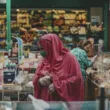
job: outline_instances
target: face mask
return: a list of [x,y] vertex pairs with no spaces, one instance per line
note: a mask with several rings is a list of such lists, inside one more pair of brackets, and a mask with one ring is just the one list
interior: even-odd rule
[[46,57],[47,53],[44,51],[42,51],[40,52],[41,56]]

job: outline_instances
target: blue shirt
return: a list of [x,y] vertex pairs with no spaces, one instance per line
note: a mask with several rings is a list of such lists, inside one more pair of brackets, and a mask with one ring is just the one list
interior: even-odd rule
[[86,69],[91,66],[92,66],[92,62],[89,60],[87,55],[85,51],[82,49],[78,47],[76,49],[75,47],[72,51],[71,49],[71,52],[77,59],[80,65],[83,77],[84,76],[86,76]]

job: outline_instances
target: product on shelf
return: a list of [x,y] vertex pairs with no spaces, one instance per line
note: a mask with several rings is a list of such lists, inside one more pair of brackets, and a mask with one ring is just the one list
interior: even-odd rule
[[[89,37],[94,37],[96,44],[98,39],[100,38],[103,39],[103,35],[102,31],[103,31],[102,25],[96,25],[96,27],[93,23],[91,26],[89,22],[89,25],[87,21],[88,21],[87,17],[88,15],[87,10],[75,10],[67,9],[69,10],[57,9],[40,9],[42,10],[34,9],[28,9],[30,10],[24,9],[21,9],[17,10],[13,10],[11,13],[11,28],[12,36],[15,37],[21,37],[23,41],[24,44],[27,44],[32,45],[32,41],[38,36],[41,36],[42,34],[39,35],[39,31],[37,31],[38,30],[46,30],[49,32],[47,33],[65,34],[71,34],[72,39],[73,38],[72,42],[76,37],[73,37],[75,33],[79,38],[83,39],[81,38],[82,34],[84,39],[85,36],[85,39]],[[0,48],[5,48],[6,46],[6,12],[0,12]],[[34,28],[36,31],[30,31]],[[65,43],[64,40],[63,43]]]
[[62,34],[66,34],[70,33],[69,26],[64,26],[66,25],[62,26],[61,27],[61,32]]
[[17,23],[20,24],[27,24],[28,26],[29,22],[29,13],[26,11],[19,11],[19,13],[17,15]]
[[17,67],[15,66],[18,66],[14,63],[8,63],[5,68],[3,72],[3,83],[6,83],[4,84],[8,83],[8,84],[13,82],[17,73]]
[[18,101],[18,92],[16,91],[4,91],[4,93],[3,100],[6,101]]
[[58,26],[54,26],[53,28],[54,32],[57,32],[55,33],[60,32],[60,28]]
[[53,22],[54,26],[60,26],[64,25],[64,20],[62,19],[55,19]]
[[110,83],[109,81],[110,79],[110,62],[109,57],[110,59],[110,53],[100,53],[97,58],[95,62],[94,63],[92,68],[87,69],[87,73],[91,74],[93,80],[100,85],[101,84],[105,82]]
[[29,97],[28,96],[29,94],[34,95],[32,94],[34,93],[30,92],[21,91],[19,95],[19,97],[20,99],[18,100],[23,101],[29,101]]
[[81,35],[86,35],[86,27],[82,26],[78,26],[78,34]]
[[5,13],[1,12],[3,13],[0,12],[0,47],[1,49],[6,47],[6,13],[4,12]]
[[78,34],[78,30],[79,31],[77,26],[72,26],[70,29],[71,34]]
[[24,75],[22,71],[20,71],[17,76],[16,76],[14,80],[14,84],[16,84],[21,85],[22,83],[22,85],[26,83],[27,81],[27,79],[28,75],[26,74]]
[[52,31],[53,33],[53,29],[52,26],[48,26],[47,29],[47,31],[51,33]]

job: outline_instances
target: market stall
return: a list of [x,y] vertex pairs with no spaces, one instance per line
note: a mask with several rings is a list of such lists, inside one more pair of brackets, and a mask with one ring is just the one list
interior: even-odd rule
[[[0,54],[0,100],[3,101],[28,101],[28,94],[34,94],[34,90],[32,82],[34,76],[38,63],[42,58],[43,57],[39,56],[39,51],[38,53],[34,53],[30,52],[27,59],[27,56],[25,59],[23,51],[22,40],[20,38],[16,38],[12,44],[15,44],[10,52],[11,53],[4,52],[6,53],[2,52]],[[16,43],[15,41],[16,39]]]
[[[0,72],[0,100],[3,101],[28,101],[28,94],[34,94],[34,90],[32,82],[34,75],[35,72],[38,64],[39,58],[34,58],[34,57],[32,58],[27,58],[22,60],[22,64],[21,62],[20,64],[14,63],[13,59],[7,59],[9,58],[3,59],[6,61],[4,62],[0,62],[0,63],[2,66]],[[32,57],[32,54],[31,55]]]
[[[79,9],[75,10],[77,9],[33,9],[29,8],[31,9],[12,9],[11,14],[10,22],[11,36],[15,37],[19,37],[22,38],[24,44],[27,45],[32,45],[32,42],[37,39],[42,35],[46,33],[53,33],[58,34],[58,35],[65,45],[67,48],[69,44],[75,43],[79,42],[76,40],[81,39],[86,39],[90,37],[92,37],[95,39],[95,43],[98,43],[99,38],[100,39],[104,40],[103,25],[102,23],[99,23],[95,21],[94,22],[90,22],[88,18],[89,14],[88,10],[84,9],[83,10]],[[5,25],[6,25],[5,20],[6,22],[6,13],[4,10],[0,10],[1,22],[1,30],[2,34],[1,35],[1,39],[5,38],[6,36],[6,32],[2,30],[6,30]],[[1,42],[1,47],[4,48],[6,43],[3,39]],[[9,37],[8,40],[11,40]]]
[[95,99],[97,98],[99,94],[99,90],[101,86],[105,87],[105,92],[108,98],[109,96],[110,98],[110,84],[109,86],[110,82],[110,72],[109,74],[110,70],[110,58],[109,60],[110,56],[110,53],[108,52],[109,53],[105,52],[107,53],[100,53],[97,58],[94,64],[93,63],[93,67],[87,69],[88,81],[88,94],[90,95],[87,95],[91,97],[89,98]]
[[[90,22],[89,17],[89,12],[87,8],[82,9],[70,8],[33,8],[15,8],[11,9],[11,0],[7,0],[6,10],[4,9],[0,9],[0,49],[6,49],[6,52],[1,52],[0,55],[0,100],[3,101],[28,101],[28,97],[27,99],[28,94],[33,94],[33,90],[32,81],[33,77],[39,61],[41,60],[37,47],[37,43],[41,35],[45,34],[46,33],[53,33],[57,34],[67,48],[72,49],[73,47],[73,43],[77,43],[77,39],[86,39],[90,37],[94,38],[97,47],[98,47],[102,46],[98,44],[99,39],[105,40],[103,23],[94,22]],[[92,84],[90,85],[92,89],[96,88],[96,93],[99,89],[101,81],[102,83],[103,77],[107,80],[107,85],[105,84],[108,89],[109,83],[109,82],[107,78],[109,77],[105,78],[104,74],[98,75],[100,74],[90,74],[92,75],[88,75],[88,86],[90,82]],[[92,96],[93,99],[95,99],[97,95],[93,95],[87,94],[88,96]],[[17,44],[13,39],[13,38],[17,40]],[[107,94],[109,91],[107,88],[106,90]],[[21,39],[22,43],[19,42],[19,39]],[[92,87],[93,83],[96,87]],[[101,67],[99,67],[98,73],[100,72],[99,71]],[[92,72],[93,71],[97,72],[93,68]],[[100,71],[101,74],[103,72],[101,71]],[[106,74],[109,76],[109,73]],[[38,52],[36,55],[36,51]],[[99,53],[102,51],[98,52]]]

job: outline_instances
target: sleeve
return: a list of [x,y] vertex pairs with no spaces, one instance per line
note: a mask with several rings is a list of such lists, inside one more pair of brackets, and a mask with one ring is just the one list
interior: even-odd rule
[[79,65],[77,61],[76,62],[76,58],[75,60],[71,61],[71,66],[69,67],[70,73],[68,74],[71,74],[71,77],[66,78],[68,79],[60,80],[55,74],[53,77],[53,83],[55,87],[55,89],[62,99],[64,101],[79,101],[83,100],[84,96],[84,86],[82,77]]
[[89,60],[87,55],[85,51],[84,53],[83,51],[82,56],[81,58],[84,63],[86,67],[88,67],[92,66],[92,62]]

